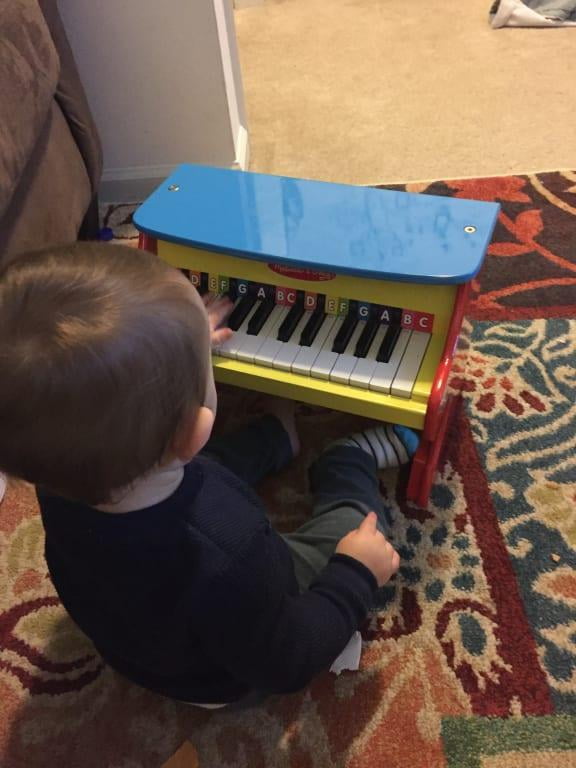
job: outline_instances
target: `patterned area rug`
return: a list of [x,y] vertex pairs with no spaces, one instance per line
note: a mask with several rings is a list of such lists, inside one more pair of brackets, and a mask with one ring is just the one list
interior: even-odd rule
[[[263,709],[239,713],[204,713],[163,700],[124,681],[103,665],[86,639],[74,628],[55,596],[43,562],[41,528],[31,489],[13,483],[0,510],[0,764],[5,768],[156,768],[189,736],[199,753],[200,767],[211,768],[355,768],[384,765],[393,768],[504,768],[576,764],[576,176],[575,172],[410,185],[409,191],[499,201],[504,208],[484,268],[476,281],[469,322],[472,347],[468,365],[456,364],[453,377],[464,393],[452,423],[444,457],[427,510],[405,503],[405,472],[382,474],[382,488],[393,513],[395,543],[404,561],[397,579],[380,594],[380,606],[363,628],[364,648],[360,672],[321,676],[304,692],[269,702]],[[287,530],[303,520],[308,510],[305,467],[324,441],[358,426],[358,418],[302,406],[298,418],[305,448],[298,462],[260,489],[280,528]],[[253,395],[230,389],[221,392],[220,430],[256,409]],[[134,245],[130,207],[118,206],[104,210],[104,222],[120,238]]]

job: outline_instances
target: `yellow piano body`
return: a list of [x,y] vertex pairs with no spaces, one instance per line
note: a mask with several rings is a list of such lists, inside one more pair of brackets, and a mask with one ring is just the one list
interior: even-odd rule
[[157,254],[173,266],[193,272],[202,272],[210,276],[209,291],[216,294],[226,292],[226,280],[232,278],[243,279],[257,285],[275,283],[288,290],[303,291],[308,294],[322,294],[333,300],[333,314],[351,299],[381,306],[390,304],[434,316],[433,331],[410,397],[402,397],[313,377],[221,356],[216,352],[213,356],[214,373],[217,381],[372,418],[423,430],[428,401],[453,312],[457,290],[454,285],[437,285],[433,286],[383,281],[338,275],[329,281],[307,280],[274,273],[267,264],[224,254],[217,254],[164,241],[158,241]]
[[[141,233],[141,247],[155,250],[162,259],[186,272],[196,286],[213,294],[230,294],[237,304],[248,295],[253,296],[252,307],[231,343],[212,356],[217,381],[422,430],[420,447],[411,467],[408,498],[423,506],[427,503],[450,406],[447,390],[448,377],[464,314],[470,281],[480,268],[499,210],[495,204],[343,186],[186,165],[181,167],[136,211],[135,222]],[[247,333],[248,319],[267,301],[278,319],[274,326],[272,313],[256,333]],[[300,304],[300,319],[287,340],[279,341],[276,332],[296,304]],[[314,310],[325,316],[316,340],[303,347],[304,331]],[[347,322],[355,328],[345,346],[336,354],[337,332]],[[379,357],[393,329],[395,342]],[[362,347],[365,331],[373,338]]]

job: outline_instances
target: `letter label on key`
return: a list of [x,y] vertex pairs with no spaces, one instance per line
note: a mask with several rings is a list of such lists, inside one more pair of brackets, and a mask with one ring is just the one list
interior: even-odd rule
[[364,320],[368,318],[370,311],[370,304],[362,303],[361,303],[358,308],[358,314],[359,318]]
[[293,306],[296,302],[297,296],[297,292],[294,290],[280,287],[276,287],[276,304],[284,306]]
[[338,298],[338,308],[337,313],[340,315],[347,315],[349,310],[349,303],[348,299],[344,299],[340,298],[339,300]]
[[338,298],[333,296],[326,296],[325,309],[328,314],[334,314],[334,315],[338,314]]
[[226,276],[220,275],[218,279],[218,293],[226,293],[229,289],[229,278]]
[[414,313],[404,310],[403,309],[402,315],[402,319],[401,324],[402,328],[408,329],[412,329],[414,324]]
[[414,329],[429,333],[432,331],[433,323],[434,319],[434,315],[427,313],[416,313],[415,318],[416,320]]
[[379,318],[380,322],[389,325],[400,325],[404,311],[392,306],[381,305],[378,309],[380,314]]
[[411,311],[403,310],[402,315],[402,327],[407,329],[430,333],[433,327],[434,315],[427,313],[423,313],[415,311]]
[[260,299],[266,299],[266,290],[264,286],[260,285],[257,289],[257,298]]
[[197,288],[200,287],[201,273],[197,271],[192,271],[190,270],[188,274],[189,279],[192,285]]
[[210,274],[209,277],[208,284],[208,288],[211,293],[218,293],[218,284],[219,276],[217,275]]
[[237,286],[238,295],[243,296],[247,295],[248,291],[249,285],[247,282],[243,281],[238,281]]
[[317,294],[305,292],[305,310],[312,310],[316,309],[317,303]]

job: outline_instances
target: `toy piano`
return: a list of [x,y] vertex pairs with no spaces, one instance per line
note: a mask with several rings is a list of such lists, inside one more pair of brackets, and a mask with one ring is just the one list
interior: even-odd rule
[[213,354],[215,378],[219,381],[421,430],[421,442],[411,467],[407,496],[420,506],[426,506],[450,409],[447,382],[463,319],[470,283],[481,266],[499,211],[497,204],[311,181],[183,164],[138,209],[133,220],[140,233],[140,244],[184,271],[201,293],[228,294],[235,304],[228,323],[236,333]]

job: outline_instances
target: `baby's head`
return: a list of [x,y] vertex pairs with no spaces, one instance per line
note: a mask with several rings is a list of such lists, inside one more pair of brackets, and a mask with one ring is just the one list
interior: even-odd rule
[[80,243],[22,255],[0,272],[0,469],[69,498],[96,505],[109,501],[112,493],[158,465],[177,458],[187,460],[201,448],[210,433],[216,406],[210,359],[210,331],[206,313],[197,292],[180,273],[150,254],[126,247],[91,243]]

